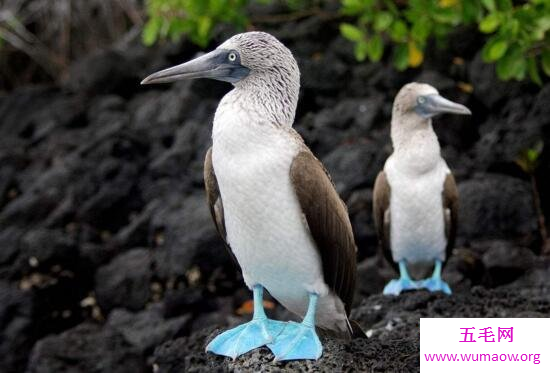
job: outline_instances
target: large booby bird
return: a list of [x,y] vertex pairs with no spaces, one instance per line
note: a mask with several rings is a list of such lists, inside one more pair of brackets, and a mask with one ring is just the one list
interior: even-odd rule
[[[394,100],[391,123],[391,137],[394,151],[377,177],[373,194],[373,215],[379,239],[384,253],[389,262],[398,265],[401,278],[390,281],[384,288],[384,294],[398,295],[403,290],[425,288],[431,291],[442,291],[451,295],[451,289],[441,278],[442,265],[449,256],[453,246],[456,233],[457,221],[458,194],[454,178],[445,161],[441,156],[439,143],[432,126],[432,117],[441,113],[471,114],[470,110],[464,106],[448,100],[439,95],[437,90],[430,85],[417,83],[411,83],[404,86]],[[432,277],[420,282],[412,280],[407,269],[408,265],[424,264],[436,262]]]
[[[276,360],[315,359],[321,357],[322,347],[315,330],[315,325],[349,338],[353,330],[348,318],[353,296],[356,274],[356,247],[346,207],[338,195],[326,171],[292,128],[299,94],[299,69],[291,52],[273,36],[262,32],[248,32],[233,36],[213,51],[188,62],[153,74],[144,80],[143,84],[169,82],[181,79],[209,78],[233,83],[234,89],[223,97],[215,113],[212,136],[213,145],[207,153],[204,166],[204,175],[207,198],[216,226],[231,253],[240,265],[245,283],[253,291],[254,311],[253,320],[220,334],[207,345],[207,351],[234,358],[255,348],[267,345],[275,355]],[[301,323],[285,323],[267,318],[261,302],[264,288],[287,309],[304,318]]]

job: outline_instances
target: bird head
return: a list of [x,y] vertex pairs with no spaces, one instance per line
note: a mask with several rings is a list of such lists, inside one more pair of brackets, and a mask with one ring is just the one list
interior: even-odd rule
[[248,32],[234,35],[214,50],[185,63],[154,73],[143,80],[141,84],[165,83],[185,79],[206,78],[229,82],[235,85],[252,77],[269,76],[276,79],[290,79],[299,82],[299,72],[297,64],[291,52],[280,42],[270,34],[262,32]]
[[430,85],[426,84],[413,82],[406,85],[400,90],[394,101],[394,115],[401,116],[411,114],[420,116],[421,118],[428,119],[440,114],[446,113],[470,115],[471,111],[463,105],[454,102],[442,97],[436,89]]

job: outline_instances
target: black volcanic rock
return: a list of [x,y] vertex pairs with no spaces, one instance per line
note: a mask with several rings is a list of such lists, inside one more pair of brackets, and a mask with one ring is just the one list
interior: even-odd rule
[[535,260],[535,255],[532,250],[524,247],[519,247],[505,241],[492,241],[484,254],[482,258],[483,263],[487,271],[489,285],[494,286],[501,285],[512,282],[517,278],[522,275],[534,266]]
[[72,65],[65,81],[65,87],[74,92],[93,94],[109,93],[114,92],[124,93],[135,90],[131,87],[137,85],[140,81],[137,68],[130,59],[118,51],[106,49],[85,57]]
[[374,140],[367,140],[348,144],[343,144],[334,149],[332,152],[322,159],[325,166],[329,172],[338,192],[345,198],[354,190],[367,187],[372,187],[379,171],[382,170],[385,160],[386,154],[380,151],[384,147]]
[[76,372],[105,373],[109,372],[118,373],[139,373],[148,371],[145,361],[139,350],[128,343],[121,334],[113,329],[89,323],[84,323],[59,335],[53,335],[45,338],[36,343],[30,357],[26,373],[46,373],[67,371]]
[[507,97],[516,97],[522,95],[521,84],[516,82],[503,82],[497,78],[496,73],[495,65],[484,63],[482,59],[482,54],[480,51],[470,64],[469,74],[470,81],[474,83],[474,94],[486,107],[491,108],[496,104]]
[[143,354],[150,351],[163,342],[167,340],[172,339],[183,333],[190,319],[190,315],[185,315],[169,319],[165,319],[162,315],[162,307],[158,304],[143,311],[134,314],[124,309],[116,309],[111,312],[107,322],[107,326],[111,327],[122,335],[127,342],[136,348]]
[[65,232],[59,230],[43,229],[39,228],[28,232],[21,238],[20,245],[20,256],[16,264],[22,272],[28,272],[31,270],[29,262],[33,261],[33,267],[38,267],[43,269],[47,269],[54,265],[63,263],[63,266],[67,266],[74,262],[78,255],[75,242],[73,238]]
[[532,244],[537,237],[537,227],[532,194],[529,184],[523,180],[508,176],[492,174],[485,174],[470,180],[459,183],[458,187],[459,193],[459,236],[469,240],[479,238],[491,238],[514,239],[522,242],[526,245]]
[[32,299],[29,293],[22,291],[15,286],[4,281],[0,281],[0,366],[3,372],[9,373],[22,371],[26,363],[27,358],[33,342],[32,337],[35,332],[33,324],[33,304]]
[[158,247],[155,251],[156,268],[160,276],[164,278],[172,276],[181,276],[195,264],[203,271],[208,274],[215,268],[226,263],[230,260],[213,222],[205,200],[205,196],[201,191],[183,199],[177,195],[172,195],[154,215],[151,224],[151,232],[157,235]]
[[456,294],[450,297],[440,293],[415,292],[405,293],[398,297],[377,295],[371,296],[363,300],[360,305],[352,311],[351,317],[359,322],[369,337],[368,339],[355,339],[350,342],[345,342],[333,339],[323,338],[324,355],[317,361],[295,361],[274,363],[272,353],[266,348],[255,350],[240,357],[235,360],[204,353],[204,346],[222,330],[215,328],[207,328],[188,337],[178,338],[160,345],[154,352],[154,365],[156,373],[173,373],[186,371],[199,372],[214,371],[267,372],[290,371],[313,372],[357,371],[382,372],[419,372],[419,322],[421,317],[519,317],[527,312],[532,317],[544,317],[550,310],[550,302],[547,297],[548,290],[533,290],[524,296],[519,295],[513,290],[487,290],[476,286],[471,293]]
[[370,131],[375,125],[375,119],[379,116],[383,98],[380,94],[376,96],[341,100],[335,107],[328,107],[315,114],[308,114],[296,124],[296,128],[319,157],[323,157],[343,143],[355,142],[359,138],[365,138],[369,137]]
[[97,270],[95,281],[95,289],[98,302],[102,309],[107,312],[116,307],[124,307],[130,310],[139,310],[143,308],[150,298],[150,283],[153,275],[152,268],[152,253],[146,249],[133,249],[116,257],[113,261]]
[[10,265],[15,259],[19,254],[19,244],[20,240],[24,233],[22,229],[14,227],[10,227],[1,231],[0,232],[0,246],[3,248],[0,251],[0,274],[2,274],[1,278],[5,278],[10,277],[9,274],[13,274],[18,272],[21,268],[14,268]]

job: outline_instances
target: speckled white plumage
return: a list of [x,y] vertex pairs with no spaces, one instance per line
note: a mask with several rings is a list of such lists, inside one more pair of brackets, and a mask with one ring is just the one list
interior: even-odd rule
[[[437,137],[432,127],[431,119],[424,119],[412,112],[403,112],[398,105],[394,105],[391,134],[394,151],[385,164],[384,171],[391,189],[390,202],[390,213],[391,217],[390,234],[391,248],[393,259],[397,262],[405,258],[408,263],[416,263],[431,262],[435,259],[445,260],[447,240],[445,235],[444,214],[442,195],[445,179],[450,172],[449,168],[440,154],[440,148]],[[427,94],[438,93],[432,87],[426,85],[417,94]]]
[[[342,302],[328,287],[324,281],[321,258],[309,231],[290,178],[290,169],[293,159],[304,146],[291,129],[298,97],[299,76],[293,78],[296,85],[289,90],[275,89],[268,101],[264,97],[270,77],[263,76],[262,81],[251,79],[238,83],[221,101],[216,112],[213,129],[212,161],[223,203],[227,240],[241,267],[244,279],[249,288],[258,283],[289,310],[301,316],[305,315],[308,303],[308,293],[320,294],[315,321],[322,327],[346,333],[348,326],[347,318]],[[233,48],[229,41],[219,48]],[[281,83],[274,74],[275,85]]]

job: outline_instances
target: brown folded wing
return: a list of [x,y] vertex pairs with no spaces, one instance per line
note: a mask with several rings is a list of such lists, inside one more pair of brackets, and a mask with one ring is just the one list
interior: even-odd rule
[[323,267],[324,280],[329,286],[340,298],[344,304],[348,316],[352,304],[356,278],[356,247],[351,225],[345,204],[339,197],[328,174],[318,159],[313,156],[308,150],[303,150],[294,158],[290,172],[291,180],[304,216],[321,258]]
[[394,262],[391,251],[390,230],[390,203],[391,189],[386,177],[385,172],[381,170],[376,179],[373,191],[373,217],[378,237],[384,256],[390,264],[397,269],[397,264]]
[[206,155],[204,165],[204,179],[207,202],[216,228],[224,242],[227,249],[234,262],[238,265],[238,263],[227,241],[222,200],[220,195],[217,181],[213,167],[212,160],[212,148],[209,148]]
[[445,232],[447,240],[446,255],[447,260],[450,256],[455,243],[457,229],[458,207],[458,192],[454,177],[449,173],[445,179],[443,191],[443,203],[445,223]]

